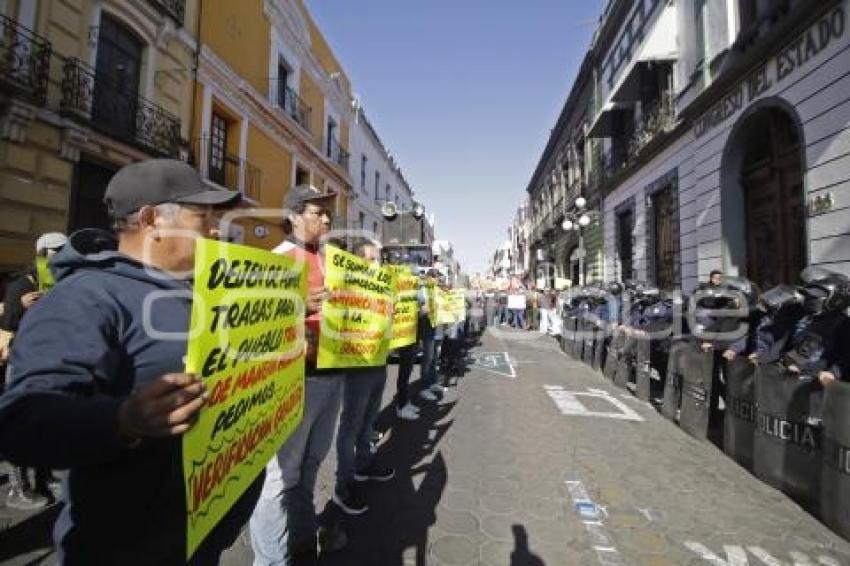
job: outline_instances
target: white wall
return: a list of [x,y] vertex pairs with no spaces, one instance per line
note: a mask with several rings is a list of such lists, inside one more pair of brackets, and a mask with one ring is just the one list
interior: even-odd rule
[[[409,209],[412,205],[412,198],[395,168],[391,166],[388,157],[381,146],[377,144],[363,121],[352,117],[350,127],[349,143],[350,155],[349,168],[352,181],[353,192],[358,197],[349,204],[349,227],[358,222],[359,212],[364,212],[366,220],[366,228],[371,229],[373,222],[378,222],[379,230],[383,223],[380,208],[384,201],[386,187],[389,183],[392,202],[398,195],[400,208]],[[367,156],[365,182],[365,187],[361,185],[361,172],[362,154]],[[379,200],[375,201],[375,170],[380,173]]]

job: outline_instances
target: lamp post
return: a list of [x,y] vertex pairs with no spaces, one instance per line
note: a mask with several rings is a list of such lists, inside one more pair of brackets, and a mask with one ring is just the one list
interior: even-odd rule
[[598,216],[598,212],[594,211],[586,210],[587,205],[587,201],[582,195],[575,199],[571,210],[567,210],[565,201],[564,220],[561,227],[565,231],[576,230],[578,234],[579,285],[584,285],[585,281],[585,277],[584,260],[586,252],[584,245],[583,229],[591,224],[594,218]]

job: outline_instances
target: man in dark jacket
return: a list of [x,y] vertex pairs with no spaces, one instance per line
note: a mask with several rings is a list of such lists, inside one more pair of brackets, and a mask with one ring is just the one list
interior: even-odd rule
[[[54,531],[62,564],[179,564],[186,561],[186,497],[182,473],[181,436],[191,426],[206,399],[204,384],[195,376],[183,373],[192,300],[191,283],[196,238],[217,236],[214,207],[230,207],[239,199],[239,193],[209,190],[190,166],[174,160],[154,160],[126,166],[110,181],[104,198],[118,229],[117,241],[109,233],[92,230],[77,232],[51,263],[58,284],[26,314],[16,338],[10,387],[0,400],[0,451],[13,462],[69,470],[63,489],[64,506]],[[221,552],[232,544],[256,502],[263,479],[262,473],[197,549],[193,563],[216,563]]]

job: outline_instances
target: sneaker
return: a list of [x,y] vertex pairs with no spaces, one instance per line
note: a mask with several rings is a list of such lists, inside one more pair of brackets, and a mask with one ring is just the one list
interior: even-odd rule
[[448,388],[442,385],[436,383],[432,385],[429,388],[432,393],[436,393],[443,394],[447,392]]
[[334,524],[327,527],[321,525],[318,530],[318,543],[320,548],[323,553],[328,553],[340,550],[348,544],[348,538],[346,533],[339,524]]
[[361,482],[370,480],[375,481],[382,482],[391,480],[395,475],[394,469],[390,467],[385,468],[374,466],[362,471],[355,472],[354,479]]
[[414,406],[409,403],[404,406],[396,411],[397,417],[404,420],[410,420],[410,421],[418,419],[419,415],[418,410],[414,410]]
[[333,502],[346,514],[355,516],[360,515],[368,511],[368,507],[359,491],[350,484],[340,489],[336,489],[332,497]]
[[6,500],[6,507],[23,511],[33,511],[41,509],[48,505],[48,499],[40,494],[32,493],[17,489],[11,488],[8,493]]
[[419,392],[419,398],[429,401],[437,401],[439,397],[429,389],[425,389]]

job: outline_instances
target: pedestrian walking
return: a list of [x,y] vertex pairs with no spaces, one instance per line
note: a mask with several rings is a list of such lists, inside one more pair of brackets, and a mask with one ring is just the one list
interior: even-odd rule
[[318,559],[318,545],[325,551],[340,549],[346,542],[345,534],[335,525],[325,529],[318,528],[314,500],[314,492],[318,471],[331,446],[339,410],[345,373],[341,370],[321,370],[316,368],[317,349],[321,324],[321,305],[327,294],[324,285],[324,256],[321,247],[323,237],[329,232],[335,193],[322,193],[310,185],[300,185],[291,189],[286,196],[284,226],[285,240],[273,251],[293,257],[305,265],[308,285],[305,326],[307,345],[304,391],[304,409],[302,421],[266,467],[266,480],[259,500],[250,521],[251,542],[255,558],[254,565],[289,565],[297,563],[315,563]]
[[[183,372],[192,303],[191,282],[196,237],[218,237],[215,206],[229,208],[241,198],[238,192],[209,190],[192,167],[177,160],[152,160],[123,167],[109,182],[104,198],[118,235],[94,229],[76,232],[51,262],[57,285],[28,310],[15,337],[9,390],[0,398],[0,453],[19,464],[69,470],[63,486],[64,505],[53,529],[61,565],[123,564],[181,564],[186,562],[186,496],[182,472],[181,437],[192,425],[207,396],[200,378]],[[256,503],[263,479],[262,473],[244,492],[195,552],[192,563],[216,564],[222,551],[232,545]],[[152,337],[154,330],[172,337],[167,340]]]
[[[336,448],[337,458],[336,483],[332,500],[345,514],[358,516],[366,512],[369,508],[359,484],[370,480],[382,482],[391,480],[396,474],[392,468],[376,466],[371,448],[372,431],[380,408],[387,375],[386,365],[349,369],[343,383],[342,409],[337,434]],[[380,250],[378,245],[366,239],[358,243],[353,250],[355,254],[375,264],[380,263]]]

